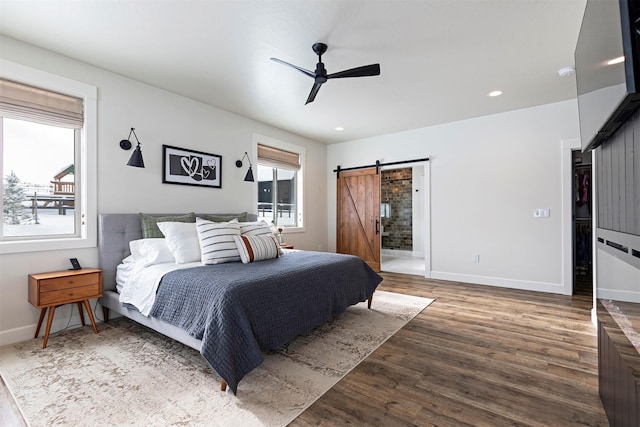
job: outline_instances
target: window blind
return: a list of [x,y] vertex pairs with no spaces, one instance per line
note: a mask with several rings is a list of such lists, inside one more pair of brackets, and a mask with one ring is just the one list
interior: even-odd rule
[[42,124],[76,129],[82,128],[84,123],[83,108],[83,99],[39,88],[10,80],[0,79],[0,115],[4,117],[35,122]]
[[299,154],[276,148],[269,146],[258,144],[257,146],[258,162],[259,164],[272,167],[298,171],[300,168],[300,161]]

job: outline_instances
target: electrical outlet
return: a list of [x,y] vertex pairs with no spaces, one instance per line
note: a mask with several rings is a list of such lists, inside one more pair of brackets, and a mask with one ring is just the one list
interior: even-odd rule
[[472,256],[472,262],[477,263],[480,261],[479,258],[479,254],[477,253],[473,253]]

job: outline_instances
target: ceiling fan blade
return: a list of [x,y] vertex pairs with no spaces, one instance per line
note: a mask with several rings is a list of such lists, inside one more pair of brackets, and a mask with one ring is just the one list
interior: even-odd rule
[[297,66],[286,62],[276,58],[269,58],[272,60],[279,63],[293,68],[309,76],[310,77],[315,78],[316,74],[313,72],[303,68]]
[[313,86],[311,91],[305,104],[305,105],[309,103],[313,102],[319,90],[322,85],[322,83],[317,83],[316,81]]
[[334,78],[361,77],[366,76],[375,76],[380,75],[380,64],[372,64],[370,65],[362,66],[330,74],[326,76],[327,79]]

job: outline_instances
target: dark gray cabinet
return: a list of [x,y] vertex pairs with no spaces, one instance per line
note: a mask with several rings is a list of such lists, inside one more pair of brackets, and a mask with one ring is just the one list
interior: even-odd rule
[[599,302],[598,311],[598,351],[599,373],[599,393],[611,427],[640,427],[640,355]]
[[636,235],[640,236],[640,109],[614,134],[612,138],[596,150],[596,168],[598,198],[597,202],[598,222],[597,227],[603,229]]

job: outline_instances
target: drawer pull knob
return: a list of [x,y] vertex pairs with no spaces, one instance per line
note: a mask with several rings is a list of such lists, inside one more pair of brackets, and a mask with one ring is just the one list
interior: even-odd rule
[[69,280],[69,283],[72,284],[75,282],[73,280]]

